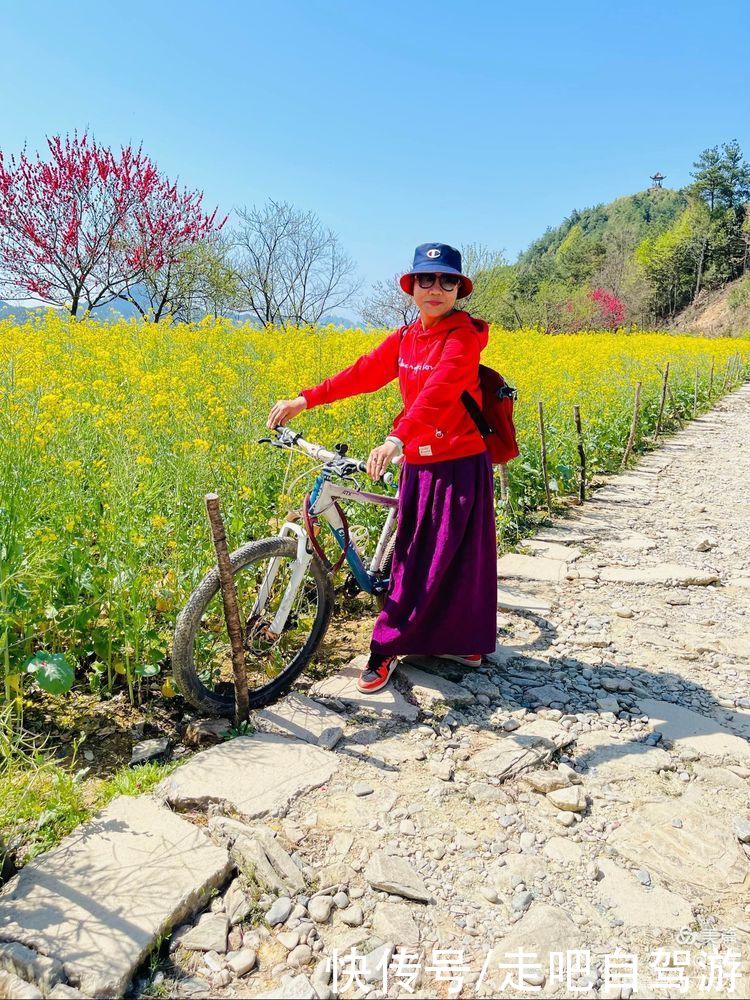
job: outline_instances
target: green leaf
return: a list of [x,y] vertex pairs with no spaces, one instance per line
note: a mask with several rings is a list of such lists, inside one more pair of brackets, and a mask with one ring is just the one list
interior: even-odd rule
[[42,689],[52,694],[58,695],[69,691],[74,681],[74,670],[62,654],[48,654],[39,651],[27,664],[27,672],[34,675],[37,682]]
[[149,677],[156,676],[160,671],[159,665],[154,663],[148,663],[146,664],[140,664],[136,667],[134,672],[137,676],[144,677]]

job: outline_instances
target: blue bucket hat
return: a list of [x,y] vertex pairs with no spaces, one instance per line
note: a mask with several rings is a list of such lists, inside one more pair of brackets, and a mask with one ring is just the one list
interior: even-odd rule
[[418,246],[415,251],[412,269],[401,277],[399,283],[403,291],[408,294],[413,294],[414,276],[419,273],[438,273],[457,274],[460,278],[458,298],[463,298],[471,294],[473,287],[472,281],[462,273],[462,264],[460,251],[455,248],[446,244],[438,243],[425,243]]

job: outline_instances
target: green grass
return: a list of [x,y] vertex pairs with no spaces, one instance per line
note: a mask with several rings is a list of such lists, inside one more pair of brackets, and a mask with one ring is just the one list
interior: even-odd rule
[[147,762],[136,767],[123,766],[108,779],[100,784],[97,799],[97,807],[101,808],[119,795],[134,796],[147,793],[166,776],[178,766],[178,761],[163,764],[152,762]]
[[59,765],[40,743],[14,729],[8,712],[0,714],[0,866],[4,862],[6,854],[10,854],[19,867],[55,845],[78,825],[119,795],[135,796],[146,793],[177,766],[177,762],[162,764],[149,762],[134,768],[123,766],[108,779],[87,778],[85,769]]

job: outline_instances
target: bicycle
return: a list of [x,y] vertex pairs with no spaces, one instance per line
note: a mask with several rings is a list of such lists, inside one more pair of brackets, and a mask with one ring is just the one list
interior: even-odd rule
[[[372,594],[382,609],[388,587],[395,539],[398,490],[391,472],[382,477],[391,494],[365,492],[353,476],[366,472],[366,462],[347,455],[348,445],[338,443],[332,451],[308,441],[288,427],[276,426],[276,439],[264,438],[260,442],[284,449],[297,448],[323,464],[311,490],[306,496],[300,512],[289,515],[276,536],[248,542],[229,556],[238,596],[251,710],[268,705],[288,690],[313,657],[323,639],[334,610],[334,575],[346,560],[351,572],[346,584],[347,592]],[[176,623],[172,654],[172,671],[177,688],[192,706],[209,713],[232,718],[235,706],[231,648],[224,615],[217,568],[207,574],[189,598]],[[339,499],[385,507],[389,510],[371,560],[362,553],[363,538],[351,530]],[[329,561],[318,540],[322,522],[327,524],[342,554],[334,565]]]

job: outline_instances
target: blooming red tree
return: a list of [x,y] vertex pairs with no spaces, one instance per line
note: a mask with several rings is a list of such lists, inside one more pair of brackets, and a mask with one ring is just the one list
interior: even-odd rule
[[166,265],[178,263],[186,248],[221,228],[214,211],[210,216],[201,211],[202,193],[177,189],[177,185],[163,177],[141,148],[123,147],[118,154],[75,132],[73,136],[48,138],[49,159],[30,158],[24,153],[6,163],[0,151],[0,282],[5,289],[46,302],[67,307],[74,316],[82,306],[89,309],[115,299],[144,275],[157,273]]
[[593,303],[597,306],[600,322],[611,330],[623,325],[625,309],[623,302],[613,293],[600,287],[591,291],[589,296]]

